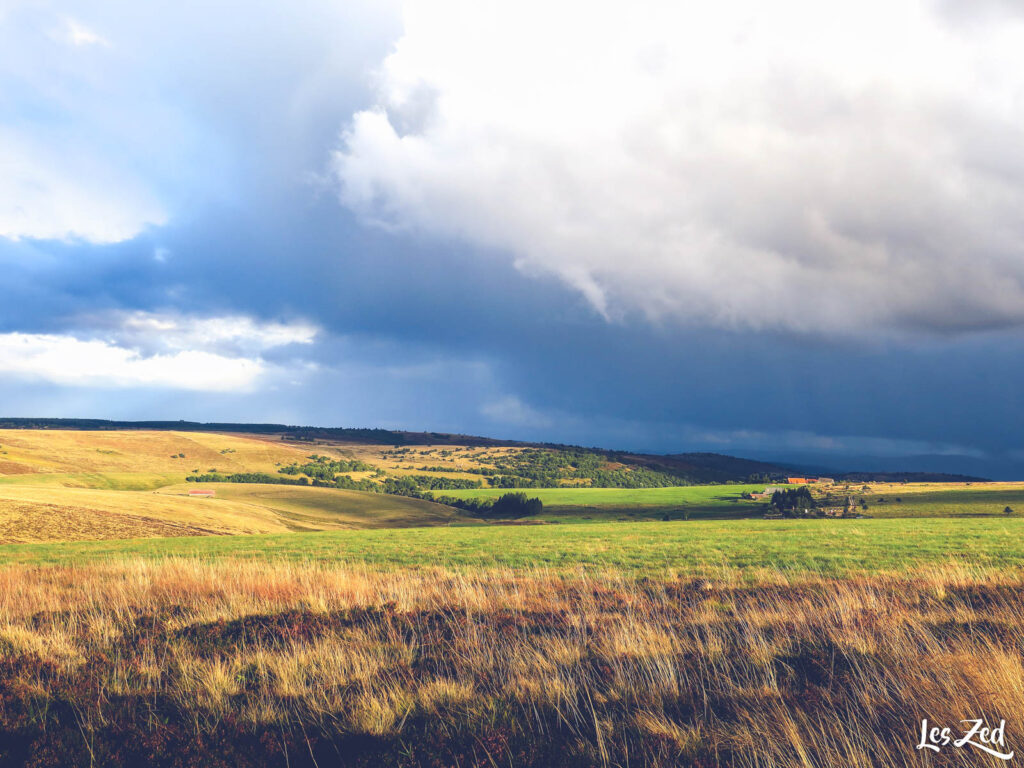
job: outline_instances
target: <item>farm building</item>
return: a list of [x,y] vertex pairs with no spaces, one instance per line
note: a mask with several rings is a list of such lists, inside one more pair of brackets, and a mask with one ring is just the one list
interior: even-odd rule
[[803,485],[812,484],[816,482],[816,478],[790,477],[786,478],[786,482],[791,485]]
[[858,516],[856,510],[856,505],[853,497],[848,495],[842,501],[842,506],[840,506],[833,500],[831,506],[822,507],[821,510],[825,517],[834,517],[838,518]]
[[189,490],[187,494],[191,497],[210,498],[215,497],[215,490],[207,490]]
[[782,490],[782,488],[778,486],[769,486],[762,492],[754,492],[750,494],[751,498],[756,499],[763,499],[767,498],[770,499],[774,493]]

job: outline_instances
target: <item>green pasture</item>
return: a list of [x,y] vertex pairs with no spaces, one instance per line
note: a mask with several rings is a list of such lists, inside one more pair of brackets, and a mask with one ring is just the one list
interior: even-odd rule
[[617,513],[626,518],[667,516],[671,519],[689,518],[740,517],[763,514],[763,503],[741,499],[743,492],[764,491],[764,485],[734,485],[730,484],[636,489],[614,488],[578,488],[574,487],[515,489],[477,489],[434,492],[437,498],[447,496],[462,499],[495,499],[506,493],[519,492],[541,499],[545,507],[543,519],[584,520],[591,516],[606,520],[608,513]]
[[[540,498],[546,507],[541,519],[566,522],[655,519],[671,519],[757,518],[764,514],[765,502],[741,499],[742,493],[765,490],[763,485],[714,485],[634,489],[606,488],[562,488],[518,489],[529,496]],[[855,488],[848,491],[857,502],[863,499],[869,504],[868,515],[878,518],[977,517],[1001,516],[1008,505],[1017,515],[1024,517],[1024,488],[990,488],[980,484],[975,486],[937,487],[933,490],[908,489],[865,493]],[[435,497],[448,496],[463,499],[493,499],[512,490],[506,489],[472,489],[436,492]],[[837,488],[823,487],[814,493],[828,492],[837,500],[848,492]]]
[[123,557],[263,558],[350,564],[384,568],[431,567],[532,569],[543,566],[558,571],[585,569],[620,569],[631,573],[680,574],[720,573],[724,569],[777,569],[833,575],[906,570],[956,563],[971,567],[1016,568],[1024,566],[1024,518],[931,519],[813,520],[707,520],[421,528],[206,537],[9,545],[0,547],[0,563],[47,564],[76,563]]

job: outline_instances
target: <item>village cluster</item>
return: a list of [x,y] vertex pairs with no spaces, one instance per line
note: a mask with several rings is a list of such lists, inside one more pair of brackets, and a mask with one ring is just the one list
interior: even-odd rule
[[853,496],[848,494],[840,498],[835,497],[823,490],[817,493],[811,492],[811,485],[818,489],[831,488],[836,486],[836,479],[827,477],[786,477],[785,484],[767,486],[763,491],[749,493],[749,499],[767,501],[768,505],[764,516],[768,519],[779,519],[785,517],[810,517],[861,518],[866,517],[867,504],[863,499],[856,501]]

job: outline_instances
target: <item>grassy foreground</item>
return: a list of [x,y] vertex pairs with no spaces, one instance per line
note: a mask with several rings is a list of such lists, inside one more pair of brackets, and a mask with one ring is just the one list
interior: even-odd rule
[[752,585],[725,573],[709,579],[636,579],[610,571],[595,577],[560,577],[548,571],[375,570],[332,565],[125,560],[81,567],[0,567],[0,765],[11,766],[63,765],[244,766],[815,766],[998,765],[981,752],[952,750],[933,757],[914,751],[921,718],[955,727],[965,717],[1006,718],[1011,749],[1023,715],[1024,575],[953,567],[899,576],[834,579],[766,572]]
[[936,519],[866,520],[745,520],[606,523],[393,529],[250,536],[217,536],[9,545],[0,547],[0,563],[56,564],[93,562],[125,556],[151,558],[180,557],[307,561],[391,568],[425,567],[534,569],[540,567],[562,570],[611,568],[639,574],[703,574],[729,569],[777,569],[826,575],[908,570],[957,563],[998,568],[1014,568],[1024,565],[1024,518]]

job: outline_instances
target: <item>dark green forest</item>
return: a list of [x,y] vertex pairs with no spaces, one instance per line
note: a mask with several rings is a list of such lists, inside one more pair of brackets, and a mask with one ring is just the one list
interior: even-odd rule
[[505,488],[543,488],[576,483],[593,487],[618,488],[642,488],[667,487],[693,484],[688,477],[655,470],[634,464],[625,465],[616,461],[614,455],[595,451],[575,449],[559,450],[528,449],[515,453],[502,453],[485,458],[494,468],[474,468],[466,471],[488,476],[492,487]]

